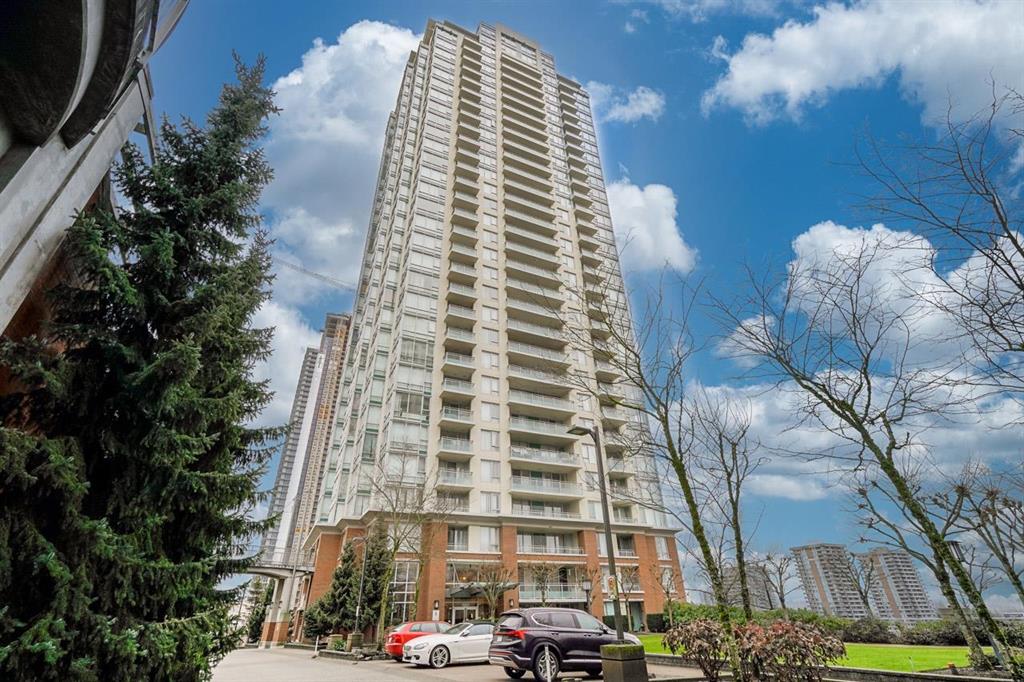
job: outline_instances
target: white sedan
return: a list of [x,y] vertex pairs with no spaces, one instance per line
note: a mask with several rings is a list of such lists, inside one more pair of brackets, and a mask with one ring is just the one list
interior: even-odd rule
[[415,638],[404,645],[402,662],[442,669],[450,663],[462,663],[487,662],[494,624],[489,622],[465,622],[454,626],[442,633]]

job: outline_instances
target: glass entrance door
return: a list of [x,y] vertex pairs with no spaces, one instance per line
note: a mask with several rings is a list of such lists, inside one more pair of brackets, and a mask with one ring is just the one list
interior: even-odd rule
[[469,620],[474,620],[478,619],[478,605],[452,605],[449,609],[449,617],[448,622],[454,625]]

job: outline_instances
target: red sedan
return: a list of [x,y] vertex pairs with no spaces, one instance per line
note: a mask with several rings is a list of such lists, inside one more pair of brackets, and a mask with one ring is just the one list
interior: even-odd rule
[[390,632],[386,640],[385,650],[394,660],[400,662],[402,658],[404,645],[409,641],[418,637],[443,632],[451,627],[449,623],[437,621],[411,621],[399,625]]

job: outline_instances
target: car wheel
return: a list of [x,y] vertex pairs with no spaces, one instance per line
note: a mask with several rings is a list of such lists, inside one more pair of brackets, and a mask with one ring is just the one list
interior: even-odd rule
[[510,678],[514,679],[518,679],[524,676],[526,671],[518,669],[507,667],[503,668],[505,674]]
[[437,646],[430,652],[429,659],[430,666],[433,668],[444,668],[450,662],[450,654],[448,649],[444,646]]
[[534,661],[533,670],[534,677],[542,682],[553,682],[558,679],[560,668],[560,661],[558,655],[552,646],[544,646],[537,655]]

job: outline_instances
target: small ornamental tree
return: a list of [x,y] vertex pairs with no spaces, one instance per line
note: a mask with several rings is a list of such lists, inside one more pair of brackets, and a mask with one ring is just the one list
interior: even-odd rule
[[708,682],[717,682],[723,667],[727,660],[727,642],[721,623],[716,620],[703,618],[683,622],[671,628],[663,637],[662,644],[674,654],[680,654],[697,665]]
[[840,640],[811,625],[787,621],[777,621],[767,626],[752,623],[736,626],[734,630],[744,667],[751,678],[770,678],[781,682],[809,680],[820,682],[828,665],[845,656],[845,647]]
[[260,226],[259,198],[272,173],[258,144],[273,108],[273,93],[263,85],[263,60],[253,68],[237,65],[238,82],[225,86],[204,127],[186,119],[178,127],[164,120],[151,162],[132,144],[125,147],[113,178],[132,208],[79,216],[63,242],[73,276],[51,292],[52,316],[37,337],[0,341],[0,367],[12,380],[13,390],[0,398],[0,680],[207,680],[213,664],[236,646],[241,634],[229,616],[240,590],[217,589],[224,577],[245,572],[249,564],[242,550],[268,525],[249,514],[260,500],[259,482],[280,430],[249,427],[273,397],[266,383],[253,379],[254,366],[269,356],[272,330],[252,327],[253,317],[270,295],[268,242]]

